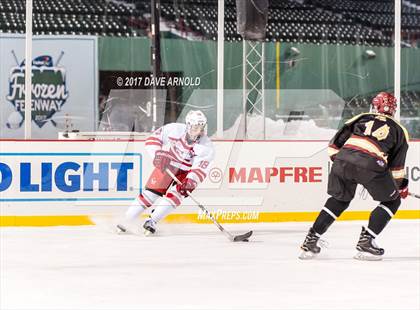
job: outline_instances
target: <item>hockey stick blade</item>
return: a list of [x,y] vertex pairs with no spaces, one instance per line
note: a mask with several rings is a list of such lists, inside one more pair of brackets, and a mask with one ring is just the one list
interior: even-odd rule
[[233,242],[237,242],[248,241],[248,239],[253,233],[253,231],[250,231],[246,233],[241,235],[238,235],[233,238]]
[[409,195],[416,198],[420,199],[420,195],[416,195],[416,194],[410,192]]

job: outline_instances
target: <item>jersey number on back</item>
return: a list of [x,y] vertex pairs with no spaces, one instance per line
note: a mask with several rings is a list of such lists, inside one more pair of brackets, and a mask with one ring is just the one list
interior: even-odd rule
[[374,125],[375,121],[374,122],[373,120],[366,123],[365,122],[366,130],[364,131],[364,135],[368,136],[370,135],[374,137],[379,141],[386,139],[389,133],[390,129],[391,128],[387,125],[386,124],[372,132],[372,129]]

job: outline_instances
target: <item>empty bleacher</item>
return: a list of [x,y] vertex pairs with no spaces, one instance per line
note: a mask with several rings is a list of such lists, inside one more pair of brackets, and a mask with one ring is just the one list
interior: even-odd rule
[[[374,46],[393,46],[393,0],[346,0],[342,1],[328,0],[270,0],[270,9],[266,41],[273,41],[320,44],[360,44]],[[109,36],[134,36],[147,35],[150,15],[150,0],[143,0],[34,0],[34,34],[67,34]],[[162,20],[170,29],[198,38],[212,40],[217,40],[217,0],[161,0],[161,12]],[[25,0],[0,0],[0,32],[25,33]],[[415,45],[420,35],[420,5],[418,0],[403,0],[402,35],[405,46]],[[225,38],[229,41],[240,41],[241,37],[236,33],[236,9],[235,0],[225,0]]]
[[[146,28],[147,26],[141,27],[142,23],[140,22],[136,24],[136,18],[142,14],[133,7],[123,2],[117,2],[97,0],[71,0],[67,1],[63,0],[56,1],[42,0],[34,0],[33,5],[33,28],[34,34],[62,34],[85,35],[112,36],[137,36],[142,34],[142,28]],[[9,33],[25,33],[25,0],[0,0],[0,32]]]

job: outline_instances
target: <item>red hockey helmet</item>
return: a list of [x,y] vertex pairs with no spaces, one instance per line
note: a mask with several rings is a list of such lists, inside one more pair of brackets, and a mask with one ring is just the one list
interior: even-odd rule
[[393,116],[394,115],[397,108],[397,101],[395,97],[390,93],[385,92],[381,92],[373,98],[372,103],[373,106],[378,113],[381,113]]

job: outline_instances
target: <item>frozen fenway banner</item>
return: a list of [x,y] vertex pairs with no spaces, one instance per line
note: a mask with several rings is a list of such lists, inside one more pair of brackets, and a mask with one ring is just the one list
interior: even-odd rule
[[[59,131],[66,129],[71,130],[74,125],[78,130],[88,131],[94,130],[97,119],[97,73],[97,42],[95,37],[49,36],[35,36],[33,40],[32,79],[32,138],[41,138],[56,139]],[[22,138],[24,134],[25,66],[25,36],[8,34],[0,36],[0,54],[1,58],[0,75],[0,138]]]
[[[120,141],[22,141],[16,142],[0,141],[0,212],[3,225],[10,225],[22,217],[34,224],[89,224],[88,215],[121,215],[130,203],[141,191],[153,168],[152,162],[145,150],[143,141]],[[328,173],[331,164],[328,159],[325,141],[283,142],[257,141],[238,142],[219,141],[215,143],[216,159],[205,182],[200,185],[194,196],[218,217],[221,222],[235,222],[295,221],[312,220],[325,203]],[[376,204],[362,188],[358,188],[356,196],[349,209],[341,218],[345,219],[365,219]],[[411,142],[407,160],[407,174],[410,180],[410,191],[420,194],[420,142]],[[171,222],[187,222],[204,223],[205,219],[193,202],[188,199],[167,219]],[[397,216],[401,218],[420,218],[420,205],[417,199],[409,197],[403,201]],[[73,216],[73,220],[68,221],[68,216]]]

